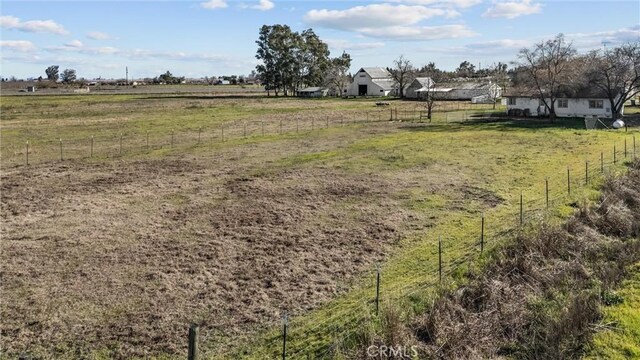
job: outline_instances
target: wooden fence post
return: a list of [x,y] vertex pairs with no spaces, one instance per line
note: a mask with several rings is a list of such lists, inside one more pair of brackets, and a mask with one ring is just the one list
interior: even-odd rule
[[571,193],[571,186],[570,173],[570,169],[571,168],[567,167],[567,186],[568,194],[570,197]]
[[123,135],[122,132],[120,135],[120,139],[119,154],[122,155],[123,139]]
[[601,169],[601,173],[604,174],[604,152],[601,152],[600,157]]
[[91,159],[93,157],[94,141],[94,137],[92,134],[91,138],[90,155]]
[[26,141],[26,164],[28,167],[29,163],[29,141]]
[[59,141],[60,145],[60,161],[63,161],[63,143],[61,137]]

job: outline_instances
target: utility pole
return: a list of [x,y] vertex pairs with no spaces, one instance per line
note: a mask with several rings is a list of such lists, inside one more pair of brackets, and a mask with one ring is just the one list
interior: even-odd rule
[[127,87],[128,85],[128,65],[126,68],[126,74],[125,81]]

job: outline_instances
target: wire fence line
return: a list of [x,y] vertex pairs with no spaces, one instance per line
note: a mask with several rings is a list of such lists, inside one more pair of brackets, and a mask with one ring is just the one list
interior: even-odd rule
[[[265,355],[269,358],[325,358],[351,342],[365,323],[380,316],[379,307],[408,300],[416,295],[432,292],[441,282],[445,282],[464,266],[478,257],[482,252],[490,249],[511,233],[544,217],[547,212],[576,198],[580,191],[600,181],[609,174],[624,169],[623,163],[637,159],[636,136],[627,136],[612,145],[612,150],[568,166],[566,172],[542,179],[534,186],[524,189],[514,189],[516,194],[527,193],[504,204],[512,221],[491,222],[491,213],[484,215],[488,221],[483,228],[457,236],[442,235],[441,247],[436,240],[436,234],[432,234],[430,242],[410,250],[402,255],[416,260],[414,266],[408,267],[395,276],[412,279],[406,282],[386,282],[384,265],[368,277],[380,276],[383,281],[354,290],[361,296],[346,298],[306,316],[287,317],[282,328],[288,329],[286,334],[275,331],[256,347],[259,356]],[[313,131],[325,128],[375,122],[400,121],[427,121],[419,111],[407,112],[390,108],[362,113],[355,112],[346,118],[331,117],[323,120],[294,117],[276,121],[239,121],[210,128],[188,129],[184,131],[134,133],[78,139],[60,139],[25,143],[23,152],[16,148],[16,154],[8,159],[16,166],[26,166],[30,164],[98,157],[114,157],[166,148],[192,146],[214,141],[223,142],[245,139],[253,137],[289,135]],[[434,117],[433,122],[474,120],[485,114],[465,111],[452,113],[460,117]],[[199,342],[189,336],[190,353],[197,357],[198,349],[190,348]],[[204,341],[202,351],[215,345]],[[199,332],[195,330],[189,332],[197,338]],[[469,201],[459,200],[461,205]],[[8,151],[5,143],[4,154]]]
[[427,119],[424,111],[419,109],[409,110],[383,106],[379,109],[367,111],[347,111],[340,113],[327,115],[321,118],[293,115],[274,120],[238,120],[226,123],[199,127],[157,131],[153,130],[143,131],[124,130],[120,132],[114,131],[106,135],[101,135],[101,131],[95,130],[96,134],[90,134],[90,130],[83,128],[81,136],[48,138],[39,135],[25,141],[17,141],[11,136],[2,136],[0,151],[4,168],[39,164],[59,161],[98,158],[116,158],[128,155],[142,154],[161,149],[182,148],[206,144],[227,142],[264,137],[303,135],[319,130],[358,124],[395,122],[436,123],[458,122],[487,117],[492,113],[484,113],[477,110],[468,110],[433,113],[432,119]]
[[[503,212],[496,214],[500,221],[491,222],[492,213],[478,214],[478,219],[487,218],[488,222],[478,221],[479,226],[470,233],[456,236],[441,235],[440,247],[435,240],[437,235],[432,234],[430,243],[415,248],[408,253],[403,253],[403,257],[419,259],[401,274],[396,273],[392,276],[411,279],[405,282],[385,282],[385,270],[384,266],[369,274],[366,278],[373,279],[381,277],[382,281],[356,290],[350,302],[338,301],[331,307],[320,309],[317,313],[288,319],[286,334],[274,330],[267,339],[258,345],[254,353],[249,352],[248,356],[287,359],[329,359],[344,347],[354,343],[354,339],[361,335],[368,321],[373,321],[381,316],[379,307],[393,306],[410,300],[415,296],[432,293],[441,284],[448,281],[466,265],[470,264],[482,254],[518,232],[525,226],[537,223],[561,206],[574,206],[575,201],[583,197],[585,191],[602,182],[606,177],[621,174],[628,170],[627,163],[637,160],[637,153],[628,149],[626,153],[619,145],[609,155],[577,162],[567,171],[540,179],[540,184],[521,189],[514,189],[517,194],[528,194],[529,199],[519,196],[505,203]],[[625,136],[623,140],[630,140],[630,136]],[[503,220],[511,217],[511,221]]]

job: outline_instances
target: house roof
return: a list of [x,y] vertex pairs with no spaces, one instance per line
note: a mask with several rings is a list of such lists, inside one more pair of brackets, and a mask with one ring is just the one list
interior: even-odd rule
[[[583,85],[575,87],[568,87],[570,86],[561,87],[558,91],[557,98],[590,98],[607,99],[608,97],[606,93],[601,89],[594,86]],[[504,95],[506,97],[519,97],[538,98],[540,97],[538,89],[527,87],[516,87],[508,90]]]
[[361,68],[358,72],[362,72],[363,71],[367,73],[373,79],[381,79],[390,78],[391,74],[385,68],[379,67],[363,67],[365,68]]

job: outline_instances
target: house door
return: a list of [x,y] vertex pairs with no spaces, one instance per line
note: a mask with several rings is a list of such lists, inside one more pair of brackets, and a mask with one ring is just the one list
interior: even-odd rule
[[359,96],[366,96],[368,91],[368,90],[366,83],[365,85],[359,85]]

